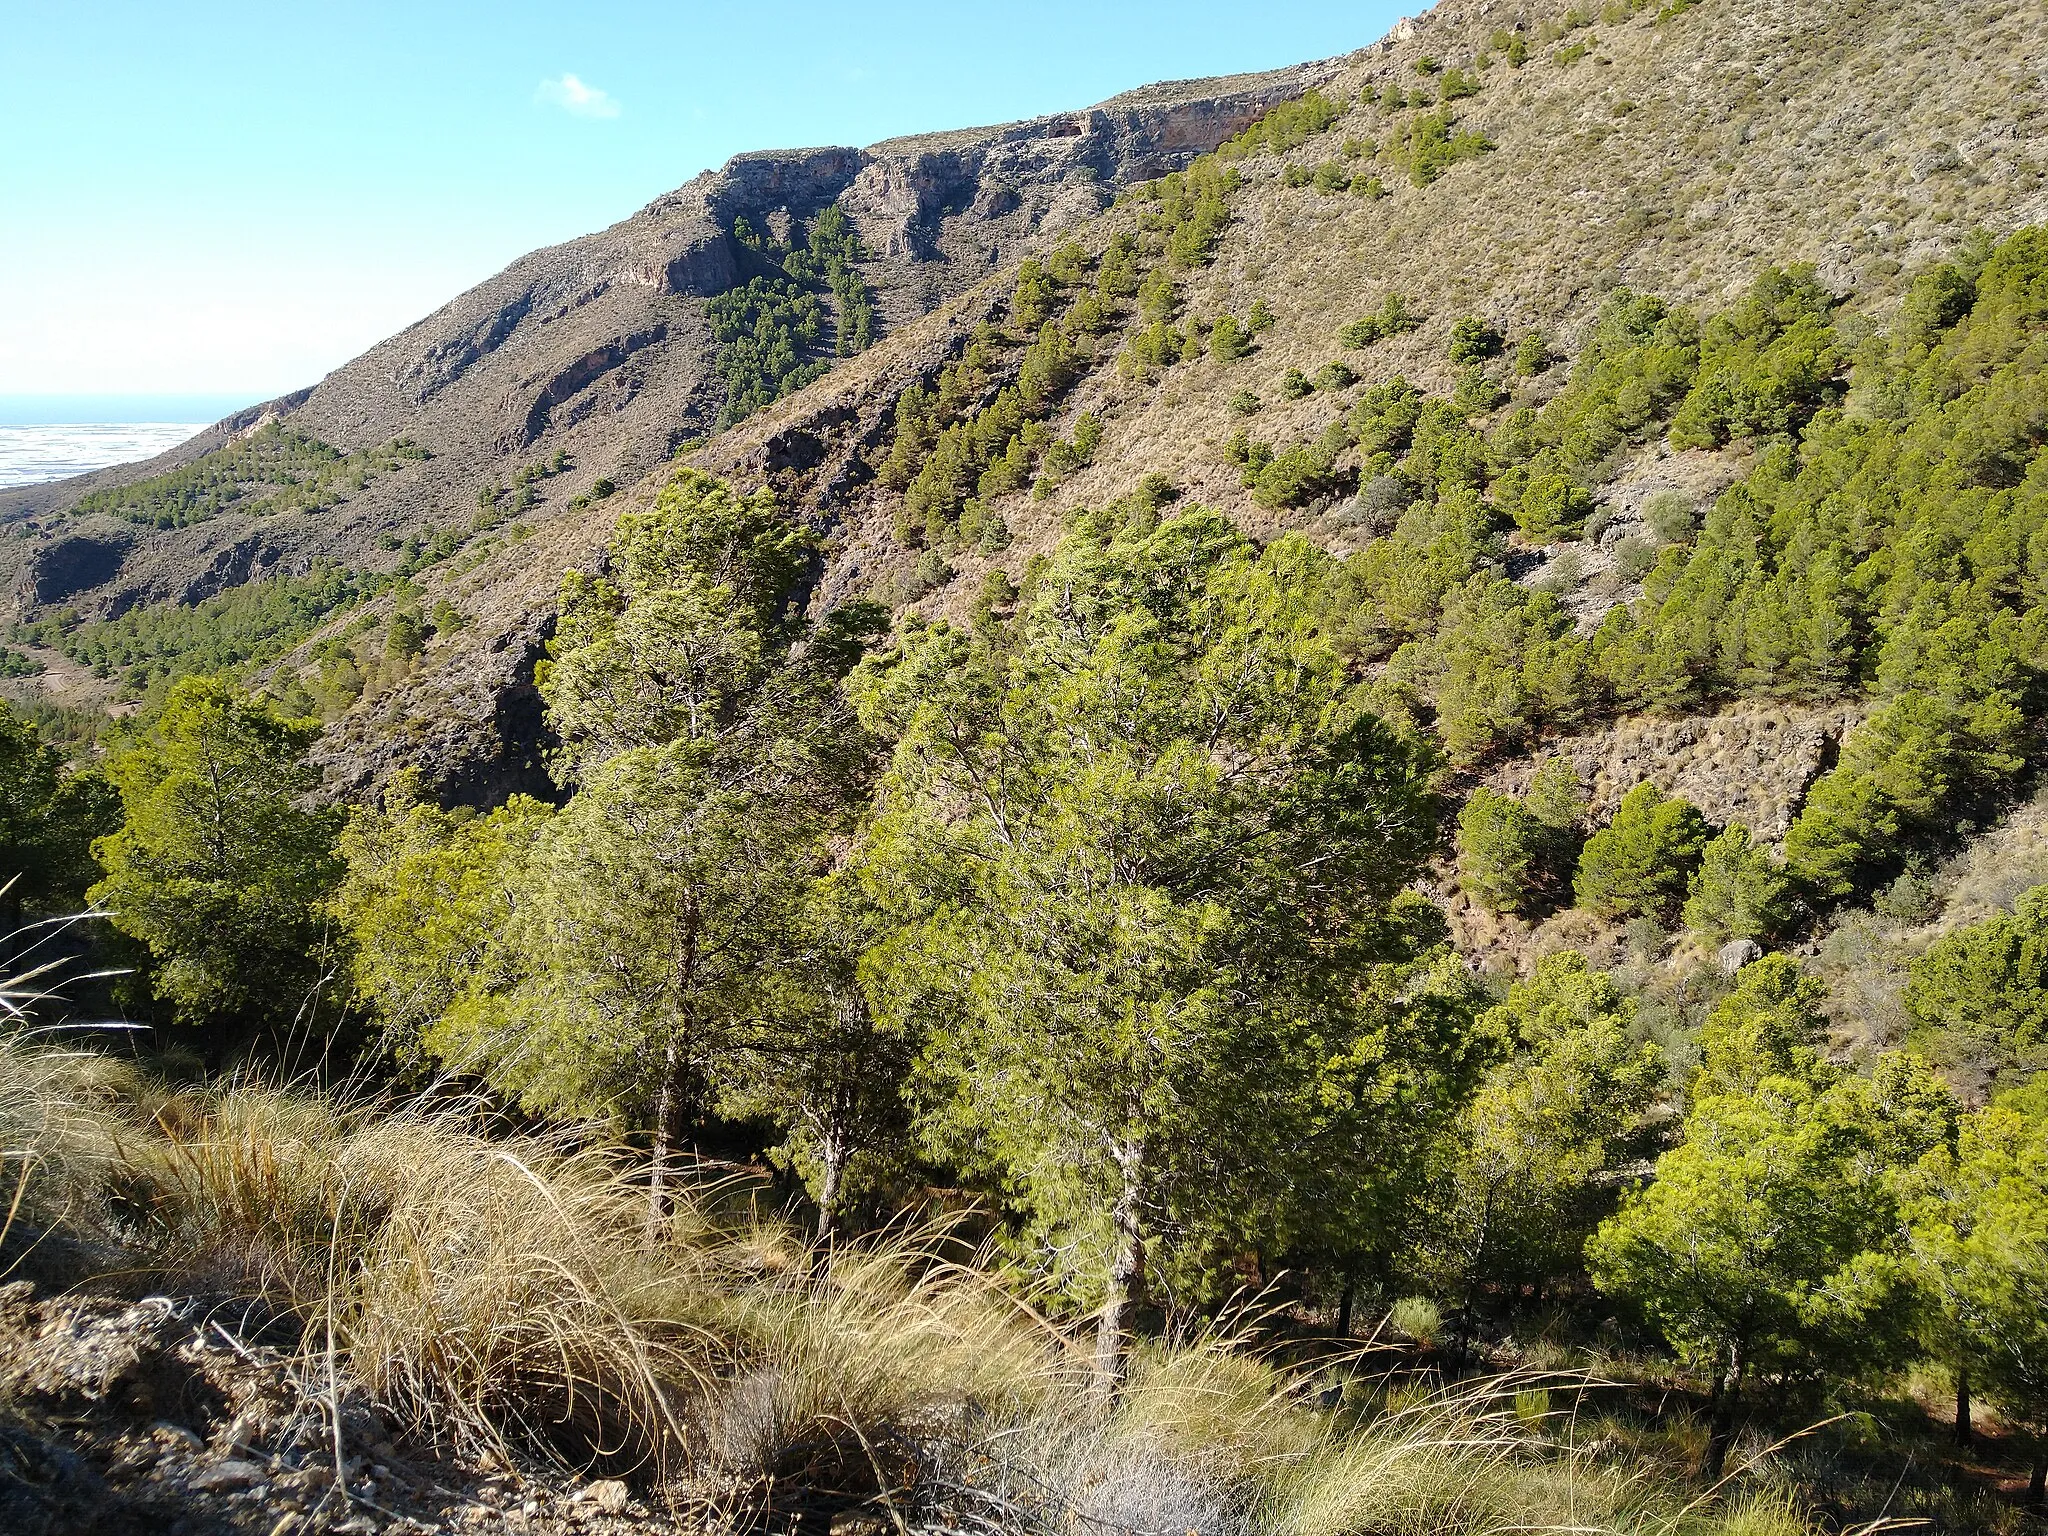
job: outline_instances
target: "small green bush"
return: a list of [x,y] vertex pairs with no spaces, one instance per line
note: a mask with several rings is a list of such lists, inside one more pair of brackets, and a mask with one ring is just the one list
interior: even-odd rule
[[1683,543],[1690,541],[1695,531],[1696,518],[1692,504],[1682,493],[1667,490],[1655,493],[1644,503],[1643,518],[1652,536],[1661,544]]
[[1235,317],[1226,314],[1216,321],[1211,333],[1209,348],[1211,356],[1218,362],[1228,363],[1246,355],[1250,349],[1250,335]]
[[1399,292],[1389,292],[1378,311],[1344,326],[1339,333],[1339,339],[1345,346],[1356,349],[1365,348],[1391,336],[1415,330],[1424,319]]
[[1414,1296],[1398,1300],[1389,1313],[1388,1324],[1395,1332],[1425,1347],[1431,1347],[1442,1334],[1443,1322],[1441,1311],[1435,1302],[1426,1297]]
[[1476,317],[1466,316],[1454,322],[1451,332],[1448,353],[1451,362],[1461,365],[1475,363],[1499,355],[1503,347],[1503,338],[1490,324]]

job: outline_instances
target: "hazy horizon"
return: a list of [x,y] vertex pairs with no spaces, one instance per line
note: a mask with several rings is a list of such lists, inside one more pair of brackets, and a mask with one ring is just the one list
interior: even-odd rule
[[11,89],[0,103],[0,202],[13,216],[0,256],[0,290],[20,297],[0,310],[0,391],[7,395],[228,393],[248,403],[307,385],[534,249],[603,228],[737,153],[819,143],[864,144],[902,134],[981,125],[1074,108],[1153,81],[1259,70],[1347,52],[1377,40],[1402,10],[1388,1],[1297,0],[1261,9],[1256,27],[1216,0],[1104,7],[1053,0],[972,8],[880,3],[850,29],[842,11],[801,2],[766,27],[757,12],[623,4],[575,21],[532,5],[366,3],[343,11],[224,5],[164,8],[122,3],[24,12],[10,26]]
[[208,425],[270,396],[215,392],[175,392],[171,393],[42,393],[0,394],[0,426],[134,425],[171,423]]

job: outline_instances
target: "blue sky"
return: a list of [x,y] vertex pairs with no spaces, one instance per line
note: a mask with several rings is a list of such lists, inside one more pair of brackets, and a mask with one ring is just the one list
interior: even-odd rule
[[1152,80],[1265,68],[1348,51],[1379,38],[1404,9],[1389,3],[1213,3],[753,4],[325,4],[131,4],[89,0],[0,0],[0,397],[49,394],[266,396],[308,382],[531,248],[604,226],[742,149],[872,141],[895,134],[1000,121],[1077,106]]

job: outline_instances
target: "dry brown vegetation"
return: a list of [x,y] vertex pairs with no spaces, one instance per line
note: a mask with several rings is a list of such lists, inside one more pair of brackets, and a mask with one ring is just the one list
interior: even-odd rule
[[[1272,1354],[1258,1310],[1239,1308],[1201,1340],[1147,1351],[1122,1399],[1105,1410],[1069,1337],[952,1252],[943,1231],[895,1230],[817,1260],[791,1229],[754,1211],[755,1189],[706,1169],[653,1249],[643,1241],[644,1198],[604,1144],[494,1133],[467,1103],[354,1103],[247,1083],[173,1092],[128,1064],[15,1039],[0,1046],[0,1135],[18,1192],[4,1251],[16,1273],[69,1265],[86,1288],[197,1294],[277,1343],[317,1430],[272,1459],[275,1476],[333,1461],[351,1488],[348,1404],[368,1402],[408,1442],[484,1467],[523,1459],[626,1476],[678,1516],[772,1527],[814,1511],[867,1507],[910,1529],[1156,1532],[1501,1532],[1539,1527],[1665,1533],[1719,1531],[1795,1536],[1805,1525],[1781,1495],[1702,1499],[1570,1408],[1583,1378],[1528,1375],[1443,1388],[1375,1364],[1372,1353]],[[313,1523],[346,1515],[352,1501],[337,1495]]]

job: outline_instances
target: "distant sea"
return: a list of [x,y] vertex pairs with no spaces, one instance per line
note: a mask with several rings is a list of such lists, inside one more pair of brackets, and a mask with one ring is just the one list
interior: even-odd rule
[[0,396],[0,490],[64,478],[113,465],[147,459],[187,439],[211,423],[252,402],[240,396]]

